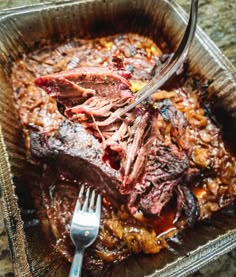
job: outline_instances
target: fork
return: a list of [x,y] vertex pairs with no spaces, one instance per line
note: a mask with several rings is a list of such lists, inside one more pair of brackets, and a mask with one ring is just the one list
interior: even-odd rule
[[70,236],[72,241],[76,248],[75,253],[71,267],[69,277],[77,277],[81,275],[81,273],[83,258],[84,250],[89,246],[96,240],[98,233],[100,224],[101,206],[101,197],[99,194],[97,197],[96,206],[94,206],[95,200],[95,191],[93,190],[90,198],[90,188],[88,188],[83,205],[82,206],[82,202],[84,191],[84,186],[82,186],[79,193],[74,213],[72,219],[70,230]]
[[198,10],[198,0],[191,0],[191,4],[189,20],[183,37],[175,53],[170,60],[166,62],[164,66],[156,76],[154,76],[152,80],[135,95],[135,99],[133,103],[129,104],[128,106],[121,110],[118,116],[121,117],[126,113],[142,102],[150,96],[166,83],[174,74],[178,72],[187,56],[192,41],[195,33],[197,20]]

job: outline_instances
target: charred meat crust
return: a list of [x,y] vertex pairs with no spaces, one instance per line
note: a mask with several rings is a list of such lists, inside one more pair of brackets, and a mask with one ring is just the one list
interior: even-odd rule
[[177,195],[177,212],[176,216],[175,221],[179,221],[178,220],[181,214],[181,210],[183,210],[186,216],[187,223],[189,226],[193,226],[194,223],[199,219],[200,213],[200,208],[197,199],[190,189],[185,185],[178,185],[176,189]]
[[87,133],[81,124],[73,124],[66,120],[60,126],[54,136],[49,136],[45,134],[35,133],[31,133],[31,152],[34,157],[47,162],[55,163],[64,170],[74,174],[75,179],[78,177],[96,188],[102,193],[108,196],[110,200],[116,207],[121,205],[124,200],[118,191],[120,183],[120,176],[119,172],[106,165],[102,160],[104,153],[99,142],[91,135]]

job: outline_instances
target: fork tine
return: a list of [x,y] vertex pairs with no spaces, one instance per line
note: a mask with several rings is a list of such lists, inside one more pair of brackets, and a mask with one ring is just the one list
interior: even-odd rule
[[88,208],[88,204],[90,191],[90,189],[89,187],[86,193],[86,196],[85,201],[83,205],[82,210],[84,212],[86,212]]
[[80,190],[78,198],[82,198],[83,196],[84,190],[84,186],[83,184]]
[[84,185],[83,184],[80,190],[79,195],[76,202],[75,210],[73,211],[75,211],[74,214],[77,210],[78,212],[81,208],[81,200],[83,196],[84,189]]
[[96,204],[96,208],[95,212],[96,216],[100,219],[101,209],[101,195],[99,194],[97,198]]
[[92,193],[89,207],[89,212],[93,212],[94,210],[94,206],[95,194],[95,190],[93,190]]
[[[100,223],[101,203],[101,197],[99,194],[96,201],[96,207],[94,207],[95,197],[95,190],[91,190],[91,195],[90,192],[90,188],[88,188],[86,192],[85,200],[83,205],[79,204],[82,208],[75,210],[70,228],[70,236],[72,241],[76,248],[75,254],[72,263],[69,275],[69,277],[79,277],[81,273],[82,263],[83,259],[83,255],[85,248],[89,247],[96,239],[98,235]],[[85,188],[82,185],[78,198],[77,203],[80,203],[84,193]],[[87,208],[89,203],[89,209]]]

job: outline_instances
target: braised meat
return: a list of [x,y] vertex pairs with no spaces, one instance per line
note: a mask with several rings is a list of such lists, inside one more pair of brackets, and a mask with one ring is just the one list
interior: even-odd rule
[[[118,206],[124,203],[125,197],[121,195],[129,195],[129,202],[128,206],[133,214],[140,209],[149,214],[160,214],[161,210],[164,206],[173,196],[173,191],[180,181],[183,173],[188,166],[188,161],[187,157],[179,152],[172,145],[172,149],[158,145],[158,141],[156,138],[154,143],[150,145],[151,138],[141,150],[135,162],[133,171],[125,181],[120,171],[114,169],[106,164],[104,160],[105,155],[100,143],[91,135],[87,133],[83,127],[79,124],[73,124],[68,121],[64,121],[54,136],[49,136],[45,134],[32,133],[31,138],[31,150],[33,155],[45,162],[56,164],[66,172],[67,171],[75,177],[96,187],[102,193],[107,196],[114,206]],[[137,171],[137,163],[139,163],[141,168]]]
[[[68,108],[74,106],[73,110],[68,110],[72,113],[78,109],[82,109],[84,108],[75,105],[82,102],[90,96],[95,96],[99,95],[102,99],[96,99],[102,101],[103,97],[107,100],[112,100],[117,102],[119,106],[119,98],[120,98],[127,103],[129,99],[133,97],[133,96],[129,89],[130,84],[128,80],[120,74],[122,74],[126,77],[131,75],[127,72],[120,72],[120,73],[105,67],[81,67],[76,69],[68,71],[40,77],[35,80],[35,84],[47,91],[50,96],[57,99]],[[106,115],[106,110],[102,109],[102,106],[98,107],[95,107],[100,116]],[[93,99],[90,99],[90,106],[92,106]]]
[[[64,105],[64,115],[70,119],[81,124],[86,128],[98,139],[102,139],[100,146],[93,138],[90,149],[83,139],[85,132],[80,125],[78,132],[71,131],[77,128],[67,124],[66,130],[62,125],[56,135],[49,137],[37,134],[31,136],[31,151],[38,157],[49,157],[56,156],[55,162],[73,164],[70,170],[75,171],[77,165],[81,170],[77,170],[79,175],[84,176],[83,171],[90,172],[94,169],[94,165],[103,172],[103,178],[94,173],[94,180],[89,180],[89,183],[97,183],[98,187],[103,188],[105,192],[113,187],[119,189],[120,194],[128,196],[128,206],[132,214],[141,210],[147,214],[160,214],[164,206],[172,199],[175,188],[181,181],[183,174],[189,165],[188,156],[173,143],[168,146],[162,144],[163,138],[157,125],[159,117],[170,124],[173,142],[179,137],[183,135],[186,122],[184,115],[173,106],[170,100],[164,100],[159,102],[155,110],[149,104],[135,108],[122,120],[116,116],[117,112],[127,104],[127,100],[132,99],[132,93],[129,89],[127,80],[119,74],[115,74],[107,68],[97,68],[93,67],[57,73],[37,78],[35,83],[46,90],[48,94]],[[85,153],[89,156],[94,153],[93,149],[100,147],[100,157],[95,156],[83,166],[80,155]],[[115,169],[111,175],[104,163],[107,160]],[[64,80],[71,82],[65,86]],[[102,107],[100,106],[103,102],[107,103]],[[85,90],[89,91],[94,93],[85,93]],[[85,149],[80,148],[85,145]],[[108,191],[108,195],[112,194]]]
[[208,91],[209,81],[184,71],[167,86],[153,95],[148,103],[143,103],[128,113],[122,119],[117,116],[118,112],[133,100],[133,94],[142,88],[159,70],[171,51],[163,40],[158,41],[158,47],[152,40],[139,35],[130,33],[92,39],[69,38],[64,42],[41,41],[32,51],[25,54],[13,65],[11,77],[16,105],[25,139],[29,158],[43,169],[38,194],[32,187],[32,192],[40,221],[44,224],[46,218],[41,215],[46,213],[54,238],[51,247],[71,262],[73,251],[69,236],[70,222],[75,202],[81,183],[91,186],[96,186],[103,196],[102,224],[98,239],[85,254],[84,269],[95,272],[99,269],[103,270],[106,263],[118,262],[132,254],[142,253],[154,254],[167,245],[168,239],[188,225],[193,225],[195,221],[208,217],[214,212],[234,201],[236,193],[236,160],[226,147],[220,130],[211,111],[211,95]]
[[121,205],[122,199],[118,191],[121,177],[120,177],[119,172],[106,165],[103,161],[103,151],[100,144],[92,135],[88,134],[80,124],[72,124],[68,121],[64,121],[60,126],[58,130],[54,136],[47,136],[46,134],[32,133],[31,138],[31,149],[32,153],[35,157],[40,158],[44,161],[53,163],[64,169],[63,171],[67,171],[74,174],[75,179],[78,178],[90,184],[96,188],[102,193],[107,195],[115,206]]

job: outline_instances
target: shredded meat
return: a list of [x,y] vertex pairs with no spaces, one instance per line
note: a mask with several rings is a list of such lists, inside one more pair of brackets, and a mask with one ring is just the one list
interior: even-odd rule
[[[184,128],[187,126],[185,116],[173,106],[170,100],[164,100],[158,104],[158,109],[154,110],[150,105],[133,109],[128,116],[128,123],[126,119],[122,120],[114,116],[116,112],[127,104],[127,100],[132,99],[132,93],[127,85],[128,83],[123,77],[113,72],[106,68],[94,68],[81,68],[77,70],[62,72],[37,78],[35,83],[46,90],[48,94],[56,99],[64,105],[64,115],[73,121],[77,121],[87,128],[92,128],[95,132],[95,137],[103,139],[103,148],[107,156],[112,158],[112,163],[117,165],[123,177],[122,183],[119,189],[121,194],[129,195],[129,201],[128,206],[132,214],[136,213],[140,208],[144,213],[160,215],[162,209],[170,200],[173,196],[173,192],[175,188],[181,180],[181,176],[188,167],[189,162],[185,152],[181,152],[175,144],[171,143],[167,146],[162,145],[162,136],[159,132],[156,124],[159,116],[171,125],[171,133],[173,142],[179,137],[184,134]],[[34,153],[41,153],[40,148],[35,147],[34,139],[31,148]],[[86,90],[94,90],[91,95],[87,94],[83,96],[80,92]],[[70,80],[70,86],[64,86],[64,80]],[[64,153],[68,153],[67,148],[63,145]],[[53,151],[59,154],[59,147]],[[110,129],[110,138],[107,133],[107,129]],[[106,136],[102,135],[106,127]],[[121,129],[126,130],[121,136]],[[109,183],[113,184],[111,177]],[[124,129],[125,122],[127,122],[126,128]],[[41,141],[48,140],[44,137]],[[76,102],[82,102],[78,106]],[[67,141],[65,138],[64,142],[66,145]],[[96,164],[101,164],[97,160]],[[185,197],[181,199],[185,202]],[[46,149],[50,143],[47,143]],[[77,89],[78,84],[81,86]],[[76,97],[80,97],[79,101]],[[68,149],[72,149],[70,145]]]
[[[57,73],[52,75],[48,75],[40,77],[35,80],[35,84],[40,87],[47,91],[50,96],[55,98],[60,99],[59,101],[68,107],[73,106],[76,110],[76,104],[85,101],[83,100],[90,96],[98,95],[106,99],[127,98],[127,99],[132,98],[132,94],[130,93],[128,89],[130,85],[127,79],[122,76],[122,71],[120,73],[105,67],[81,67],[76,69],[64,72]],[[127,77],[127,74],[123,73],[123,75]]]

